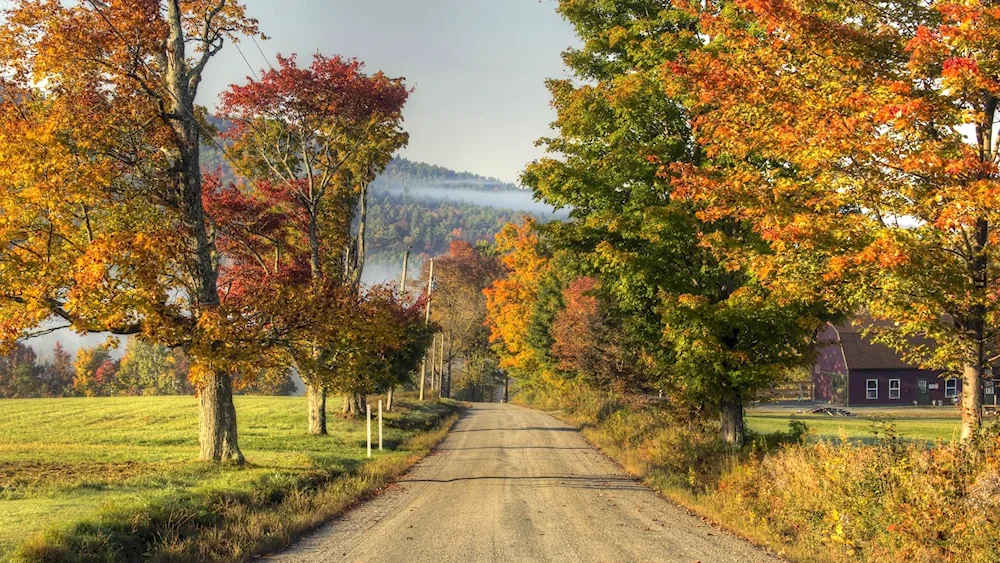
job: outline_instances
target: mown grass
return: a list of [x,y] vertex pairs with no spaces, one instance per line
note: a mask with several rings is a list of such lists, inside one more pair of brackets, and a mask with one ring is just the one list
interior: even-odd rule
[[[0,401],[0,560],[168,560],[243,559],[280,546],[336,514],[406,470],[439,439],[441,423],[456,410],[457,404],[402,402],[402,408],[386,416],[385,441],[386,451],[367,461],[365,447],[365,423],[331,416],[327,438],[306,435],[306,404],[303,398],[237,397],[240,442],[249,464],[244,468],[198,463],[197,403],[192,397],[36,399]],[[335,399],[330,406],[331,414],[340,407]]]
[[856,412],[857,417],[833,417],[825,415],[814,415],[784,412],[749,411],[746,421],[749,429],[760,434],[770,434],[787,430],[792,419],[805,422],[810,430],[811,437],[815,439],[828,438],[845,438],[867,442],[877,439],[874,430],[881,421],[891,421],[899,435],[910,440],[932,443],[940,441],[948,442],[958,438],[960,430],[960,418],[956,409],[941,410],[937,409],[885,410],[870,410]]

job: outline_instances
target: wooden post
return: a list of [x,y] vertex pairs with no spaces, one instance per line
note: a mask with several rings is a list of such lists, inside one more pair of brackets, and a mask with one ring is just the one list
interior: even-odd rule
[[383,451],[383,418],[382,405],[382,401],[380,398],[378,406],[378,447],[379,451]]
[[[400,298],[405,300],[408,263],[410,251],[406,250],[404,253],[400,289]],[[394,391],[394,385],[390,385],[387,392],[386,407],[387,412],[391,412],[393,407]]]
[[372,426],[371,411],[370,404],[366,402],[367,424],[367,457],[372,458]]
[[419,395],[419,399],[422,403],[424,400],[425,381],[426,369],[426,359],[422,360],[421,369],[420,384]]
[[436,333],[433,337],[429,360],[430,368],[430,388],[432,395],[436,388],[436,367],[437,365],[436,356],[438,335]]

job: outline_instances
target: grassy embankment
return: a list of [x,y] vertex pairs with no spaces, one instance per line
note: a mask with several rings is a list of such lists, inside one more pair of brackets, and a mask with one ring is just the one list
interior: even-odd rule
[[[0,401],[0,560],[58,560],[81,554],[97,560],[243,560],[284,545],[381,488],[404,471],[443,438],[454,419],[457,403],[419,404],[404,400],[399,411],[386,415],[385,452],[366,460],[364,422],[330,417],[329,437],[306,436],[306,404],[303,398],[237,397],[240,443],[249,464],[244,468],[197,463],[197,404],[192,397],[12,400]],[[329,411],[339,413],[339,402],[333,399]]]
[[686,409],[577,388],[560,396],[534,398],[534,406],[562,411],[559,416],[581,427],[587,439],[666,497],[700,515],[793,561],[868,561],[933,562],[999,561],[1000,554],[1000,428],[992,426],[980,441],[966,447],[950,440],[959,421],[951,410],[874,410],[879,417],[840,418],[794,414],[787,410],[750,414],[750,445],[735,453],[717,441],[718,425],[714,421],[690,417]]

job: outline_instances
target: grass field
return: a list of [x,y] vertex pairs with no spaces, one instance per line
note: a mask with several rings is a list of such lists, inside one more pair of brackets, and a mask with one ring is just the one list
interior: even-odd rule
[[[245,468],[198,463],[197,403],[193,397],[154,397],[142,398],[0,400],[0,561],[30,553],[45,555],[50,544],[60,544],[68,550],[74,541],[103,542],[123,529],[160,535],[153,549],[195,554],[186,526],[197,521],[199,533],[216,523],[226,525],[217,508],[241,503],[263,512],[286,501],[289,495],[321,490],[325,484],[366,471],[364,422],[330,417],[330,436],[319,438],[306,435],[306,404],[303,398],[237,397],[240,443],[249,465]],[[368,469],[366,475],[399,472],[426,444],[407,441],[436,426],[456,407],[452,404],[408,405],[387,417],[385,440],[388,451],[375,460],[380,470]],[[241,560],[257,547],[246,537],[232,555]],[[330,412],[339,412],[339,402],[333,399]],[[286,535],[296,530],[279,530],[271,534]],[[365,482],[352,487],[365,488]]]
[[805,422],[810,430],[812,438],[836,438],[843,437],[867,441],[874,439],[876,430],[884,431],[887,425],[893,426],[897,434],[906,439],[931,442],[953,440],[958,438],[960,427],[960,415],[957,408],[850,408],[857,417],[833,417],[825,415],[796,414],[795,409],[761,407],[747,412],[747,426],[757,433],[770,433],[788,430],[788,422],[793,419]]

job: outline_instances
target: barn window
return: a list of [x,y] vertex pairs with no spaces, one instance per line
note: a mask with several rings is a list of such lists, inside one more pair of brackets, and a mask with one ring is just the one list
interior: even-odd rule
[[899,379],[889,379],[889,399],[900,399],[901,388],[901,384]]
[[952,378],[945,381],[945,398],[954,398],[958,396],[957,387],[958,381],[956,378]]
[[866,383],[867,395],[867,399],[872,400],[878,399],[878,380],[874,379],[869,379]]

